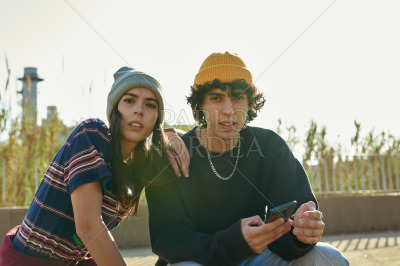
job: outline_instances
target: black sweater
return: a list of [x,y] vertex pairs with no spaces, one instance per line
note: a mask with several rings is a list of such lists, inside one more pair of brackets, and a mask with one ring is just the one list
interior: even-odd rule
[[[154,186],[145,190],[149,207],[151,244],[154,252],[170,264],[182,261],[193,261],[206,265],[234,265],[255,255],[242,236],[240,219],[258,215],[264,220],[266,204],[269,209],[293,200],[298,202],[296,209],[303,203],[311,200],[317,203],[309,184],[305,171],[282,138],[272,131],[265,129],[252,127],[248,127],[241,131],[241,146],[239,163],[233,177],[227,181],[220,180],[211,169],[205,149],[201,146],[194,128],[182,137],[189,150],[191,159],[189,170],[190,178],[181,178],[169,184],[161,186]],[[291,260],[303,255],[311,249],[312,245],[302,244],[290,231],[267,247],[286,260]],[[238,147],[225,153],[211,153],[212,161],[216,169],[221,176],[228,176],[232,171],[235,163]]]

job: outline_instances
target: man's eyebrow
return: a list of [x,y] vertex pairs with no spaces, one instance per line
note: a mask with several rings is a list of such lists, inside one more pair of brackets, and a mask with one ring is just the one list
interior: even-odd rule
[[[127,92],[127,93],[124,94],[124,96],[126,95],[136,98],[138,98],[138,94],[137,96],[136,94]],[[147,100],[153,101],[157,103],[158,103],[158,100],[154,98],[149,97],[144,100]]]
[[223,94],[224,93],[214,92],[208,92],[207,95],[218,96],[222,96]]
[[233,88],[232,91],[234,93],[240,93],[245,92],[245,89],[239,88]]

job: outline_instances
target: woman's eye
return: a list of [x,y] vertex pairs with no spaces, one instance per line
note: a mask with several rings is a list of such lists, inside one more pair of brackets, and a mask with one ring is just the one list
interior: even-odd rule
[[134,100],[130,98],[126,98],[125,100],[124,98],[124,102],[129,103],[134,103]]
[[151,108],[156,108],[156,105],[151,103],[148,103],[147,106]]
[[216,101],[218,101],[222,98],[220,97],[212,97],[211,100]]

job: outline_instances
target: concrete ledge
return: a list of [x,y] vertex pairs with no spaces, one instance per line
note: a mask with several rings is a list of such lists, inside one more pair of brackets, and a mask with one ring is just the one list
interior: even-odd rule
[[0,207],[0,238],[2,242],[5,235],[9,230],[18,225],[21,224],[27,212],[28,208],[29,207],[14,207],[6,208],[2,207],[1,209]]
[[[400,212],[398,211],[400,203],[400,195],[394,196],[379,196],[323,197],[318,198],[320,209],[324,214],[324,221],[326,225],[324,232],[325,235],[391,230],[400,230]],[[116,242],[120,248],[145,247],[150,246],[147,205],[142,203],[139,208],[137,217],[130,217],[121,223],[112,233]],[[21,223],[27,211],[28,207],[17,207],[13,208],[0,208],[0,235],[1,239],[11,228]]]
[[324,215],[324,221],[326,225],[324,232],[326,234],[334,234],[378,231],[389,230],[400,230],[400,213],[399,209],[400,205],[400,196],[396,195],[380,196],[378,195],[374,196],[324,197],[318,198],[320,209]]
[[[138,211],[138,216],[133,217],[129,217],[122,222],[116,229],[112,230],[112,234],[116,242],[120,248],[142,247],[146,247],[150,246],[150,241],[148,219],[148,211],[147,204],[140,204]],[[14,207],[6,208],[2,207],[0,210],[0,238],[2,243],[4,236],[9,230],[17,225],[21,224],[28,210],[28,207]]]
[[117,228],[111,231],[114,238],[119,248],[143,247],[147,247],[151,245],[150,240],[148,220],[148,211],[147,204],[140,204],[138,211],[138,216],[133,217],[129,217],[122,222]]

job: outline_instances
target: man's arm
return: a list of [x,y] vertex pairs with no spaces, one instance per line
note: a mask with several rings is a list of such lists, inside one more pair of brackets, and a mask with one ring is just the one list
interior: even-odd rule
[[173,183],[167,185],[154,187],[146,190],[146,194],[150,213],[150,233],[153,251],[169,263],[174,263],[184,261],[195,261],[204,265],[227,265],[238,264],[244,260],[261,252],[266,248],[268,244],[274,241],[286,233],[291,230],[292,221],[284,222],[284,219],[279,219],[269,224],[264,224],[258,215],[240,220],[229,227],[212,234],[201,233],[196,226],[196,221],[191,220],[188,216],[185,209],[184,204],[179,197],[179,192]]
[[150,229],[150,235],[153,252],[158,255],[169,263],[174,263],[184,261],[195,261],[201,264],[208,265],[229,265],[236,264],[249,257],[255,255],[251,248],[247,244],[241,232],[241,222],[238,221],[228,228],[222,230],[212,235],[205,233],[199,232],[196,225],[196,221],[191,220],[180,197],[180,193],[176,186],[175,182],[160,186],[154,186],[146,189],[146,195],[149,209]]
[[[270,199],[280,199],[285,198],[287,201],[279,203],[281,204],[291,200],[295,200],[299,203],[297,209],[305,203],[312,201],[316,205],[317,201],[312,191],[306,174],[303,168],[287,147],[284,147],[279,153],[278,159],[275,164],[272,174],[274,177],[270,185],[271,190],[269,193]],[[295,236],[293,230],[268,246],[269,249],[284,259],[288,261],[295,259],[304,255],[312,249],[314,245],[309,242],[303,242]],[[299,226],[298,220],[295,220],[295,226]],[[300,217],[296,211],[295,219]]]

